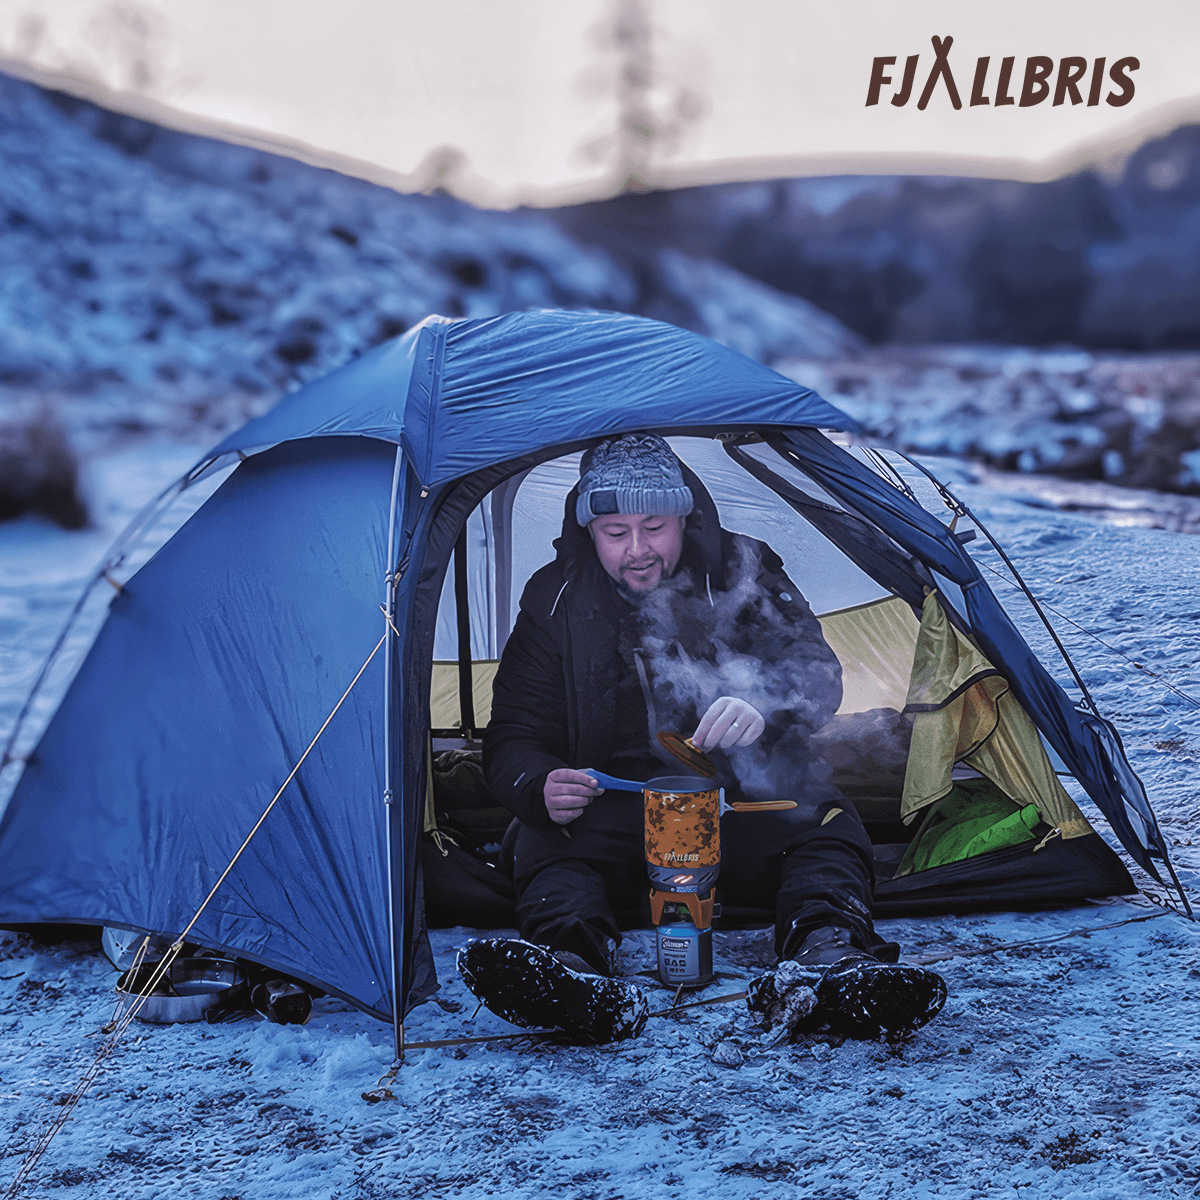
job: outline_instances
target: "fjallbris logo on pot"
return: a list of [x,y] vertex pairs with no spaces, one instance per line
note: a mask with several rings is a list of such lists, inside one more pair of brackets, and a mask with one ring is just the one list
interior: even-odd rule
[[[1085,104],[1090,107],[1099,106],[1106,83],[1110,85],[1103,102],[1112,107],[1123,107],[1133,99],[1135,86],[1130,74],[1141,66],[1137,57],[1123,57],[1111,63],[1106,72],[1107,58],[1063,57],[1029,56],[1018,66],[1017,56],[1002,57],[995,69],[990,55],[976,58],[969,96],[969,107],[982,105],[1032,107],[1050,99],[1052,106]],[[895,88],[889,103],[903,108],[914,93],[922,54],[913,54],[906,57],[902,73],[894,70],[898,56],[881,56],[873,59],[866,101],[867,107],[879,105],[884,87]],[[933,63],[919,72],[923,81],[916,107],[923,112],[940,82],[956,111],[964,106],[949,58],[954,38],[933,36]],[[964,64],[963,79],[971,68]]]

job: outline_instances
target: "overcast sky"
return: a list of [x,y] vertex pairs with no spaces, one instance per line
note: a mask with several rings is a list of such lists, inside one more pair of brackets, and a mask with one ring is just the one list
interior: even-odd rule
[[[633,177],[653,185],[797,174],[915,171],[1039,178],[1126,153],[1146,137],[1200,117],[1196,64],[1200,27],[1196,0],[1008,0],[1002,5],[967,5],[958,0],[847,0],[463,0],[0,0],[0,67],[166,123],[270,147],[406,188],[441,185],[485,204],[554,203],[609,194]],[[1050,97],[1031,107],[969,104],[977,59],[991,58],[983,92],[994,101],[1002,58],[1015,58],[1010,91],[1018,98],[1029,56],[1054,58]],[[1086,96],[1095,58],[1107,59],[1099,105],[1051,102],[1060,59],[1073,56],[1089,60],[1080,95]],[[947,58],[963,106],[956,111],[939,81],[924,112],[916,105],[935,61],[931,36],[954,38]],[[1136,57],[1131,101],[1112,107],[1105,98],[1121,91],[1106,75],[1113,62]],[[876,106],[865,105],[875,57],[895,56]],[[918,55],[912,96],[902,108],[891,104],[909,55]]]

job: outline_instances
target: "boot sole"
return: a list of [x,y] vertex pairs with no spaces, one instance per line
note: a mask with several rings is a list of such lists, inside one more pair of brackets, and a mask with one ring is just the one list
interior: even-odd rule
[[469,943],[457,955],[457,967],[468,988],[492,1013],[517,1026],[556,1033],[579,1044],[603,1044],[638,1036],[650,1012],[645,996],[638,988],[622,981],[574,972],[544,948],[512,939],[485,939]]

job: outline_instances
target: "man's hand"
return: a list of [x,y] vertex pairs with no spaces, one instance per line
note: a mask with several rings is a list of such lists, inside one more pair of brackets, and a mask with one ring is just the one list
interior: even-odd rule
[[705,713],[692,737],[693,744],[704,753],[717,748],[728,750],[736,746],[749,746],[758,739],[765,727],[764,717],[750,703],[735,697],[723,696],[714,701]]
[[547,810],[553,822],[564,825],[577,818],[594,798],[603,792],[594,778],[583,772],[560,767],[548,773],[544,787],[544,794]]

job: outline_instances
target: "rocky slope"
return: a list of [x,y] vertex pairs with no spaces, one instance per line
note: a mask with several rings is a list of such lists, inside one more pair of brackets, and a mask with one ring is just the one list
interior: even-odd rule
[[668,245],[718,259],[777,288],[815,302],[874,343],[1074,344],[1094,349],[1161,351],[1200,348],[1200,294],[1194,285],[1200,261],[1200,126],[1189,126],[1147,143],[1106,174],[1089,171],[1051,182],[1032,184],[983,179],[891,176],[814,178],[727,185],[630,196],[558,212],[558,219],[577,236],[628,254]]
[[814,389],[862,423],[868,437],[907,451],[962,456],[1009,471],[1051,473],[1075,479],[1103,480],[1126,487],[1200,495],[1200,354],[1145,355],[977,346],[881,347],[839,358],[778,364],[781,370]]

